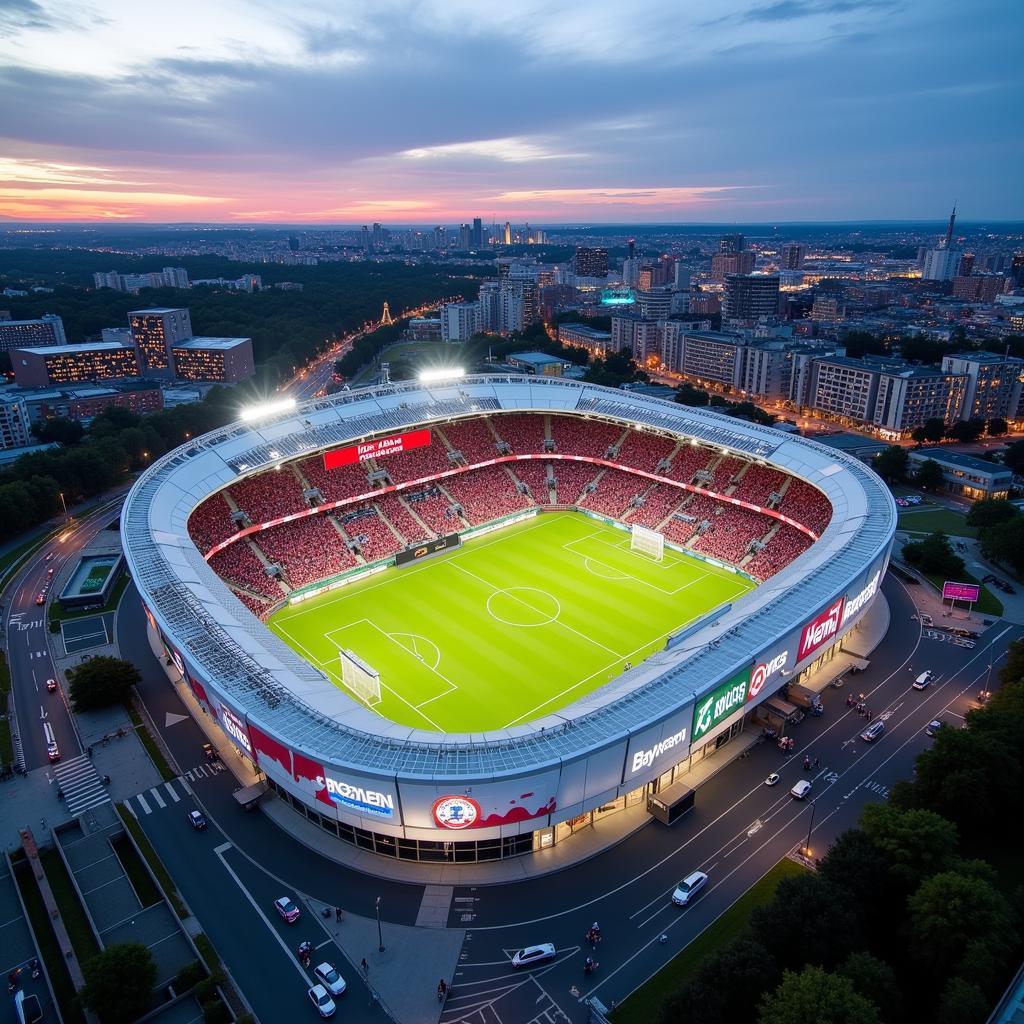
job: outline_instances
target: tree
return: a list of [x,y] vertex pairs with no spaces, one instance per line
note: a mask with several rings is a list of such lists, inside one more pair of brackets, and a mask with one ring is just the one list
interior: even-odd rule
[[855,990],[861,993],[870,993],[870,997],[879,1009],[882,1019],[886,1021],[897,1021],[903,1019],[903,998],[896,973],[888,963],[862,951],[852,953],[840,966],[837,973],[846,978],[853,984]]
[[1001,436],[1007,434],[1009,427],[1008,423],[1003,417],[993,417],[987,421],[986,428],[986,433],[990,436]]
[[944,420],[937,418],[929,418],[922,426],[915,428],[912,432],[912,438],[919,443],[928,442],[937,442],[942,440],[945,435],[946,426]]
[[944,485],[943,471],[939,463],[931,459],[927,459],[917,467],[914,478],[917,485],[926,490],[937,491]]
[[[755,1019],[758,1003],[763,993],[776,984],[779,978],[779,970],[772,955],[759,943],[748,937],[741,937],[703,958],[683,987],[665,1000],[659,1014],[659,1024],[678,1024],[681,1020],[693,1024],[734,1024]],[[728,985],[721,984],[723,977],[728,979]]]
[[965,570],[964,562],[954,551],[947,536],[941,531],[936,531],[920,541],[904,544],[902,552],[905,559],[926,574],[953,576],[962,575]]
[[981,436],[985,428],[985,421],[976,417],[966,421],[960,420],[952,424],[946,431],[946,436],[961,442],[972,442]]
[[982,551],[986,557],[996,562],[1008,564],[1016,573],[1024,573],[1024,516],[1019,515],[1001,524],[982,529],[979,536]]
[[986,499],[974,503],[967,514],[966,521],[968,525],[979,529],[999,525],[1015,518],[1020,514],[1019,510],[1007,500],[1001,499]]
[[939,1007],[937,1020],[939,1024],[983,1024],[988,1020],[991,1007],[990,1001],[976,984],[962,977],[956,977],[951,979],[944,989]]
[[891,445],[875,456],[873,464],[875,471],[890,484],[901,481],[906,477],[909,461],[906,450],[898,445]]
[[907,891],[915,887],[922,879],[950,866],[956,853],[957,843],[957,830],[954,824],[933,811],[922,809],[904,809],[887,804],[871,803],[863,809],[859,825],[887,860],[891,876]]
[[773,951],[782,967],[799,968],[809,961],[827,967],[833,966],[859,945],[861,930],[859,917],[852,910],[842,891],[834,888],[814,872],[784,878],[777,887],[775,898],[768,904],[754,909],[750,919],[750,931],[756,940]]
[[141,675],[136,667],[128,661],[100,655],[67,672],[70,680],[70,697],[75,711],[93,710],[128,701],[132,687],[141,682]]
[[58,417],[42,421],[33,426],[33,432],[42,444],[53,442],[65,445],[73,445],[79,443],[85,432],[84,428],[79,421]]
[[808,1024],[813,1021],[822,1024],[882,1024],[877,1007],[867,998],[856,991],[852,982],[846,977],[830,974],[818,967],[808,965],[798,974],[786,970],[780,985],[763,999],[759,1024]]
[[728,415],[743,419],[766,426],[770,426],[774,424],[777,418],[774,414],[769,413],[749,401],[730,403],[729,407],[725,410]]
[[1024,681],[1024,640],[1019,639],[1012,642],[1007,649],[1006,659],[1000,670],[999,678],[1002,685],[1009,691],[1013,683]]
[[1009,443],[1006,448],[1003,454],[1003,463],[1016,474],[1020,475],[1024,475],[1024,440],[1020,440]]
[[86,983],[80,993],[81,1003],[99,1015],[104,1024],[129,1024],[147,1011],[157,976],[156,962],[148,948],[140,943],[113,944],[84,963],[83,967]]
[[706,406],[709,402],[709,393],[694,386],[688,383],[683,383],[676,389],[675,402],[687,406]]

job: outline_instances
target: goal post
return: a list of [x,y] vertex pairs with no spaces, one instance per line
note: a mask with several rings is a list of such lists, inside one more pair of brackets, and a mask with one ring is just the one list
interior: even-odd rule
[[374,668],[361,659],[353,652],[346,649],[339,650],[341,666],[341,675],[342,683],[354,693],[357,697],[368,705],[373,705],[381,702],[381,692],[379,674]]
[[632,524],[630,549],[651,558],[656,561],[662,561],[664,556],[664,536],[656,531],[637,524]]

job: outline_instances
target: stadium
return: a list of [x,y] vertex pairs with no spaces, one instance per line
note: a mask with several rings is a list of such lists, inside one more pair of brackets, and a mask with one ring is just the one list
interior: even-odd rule
[[490,375],[384,385],[261,412],[182,446],[154,463],[132,487],[120,520],[126,560],[144,603],[150,629],[204,713],[294,810],[342,841],[393,859],[479,862],[527,854],[570,839],[580,825],[684,785],[693,766],[740,734],[767,701],[833,655],[856,628],[879,592],[894,535],[895,505],[886,487],[861,462],[812,441],[702,410],[561,378]]

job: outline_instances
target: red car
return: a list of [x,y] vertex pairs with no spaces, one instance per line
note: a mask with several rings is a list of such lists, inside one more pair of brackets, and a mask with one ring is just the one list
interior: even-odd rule
[[47,745],[47,753],[49,761],[52,763],[59,761],[61,756],[57,745],[54,741]]
[[35,602],[37,606],[41,606],[41,605],[45,604],[45,593],[39,593],[36,597]]
[[47,691],[51,693],[55,692],[58,688],[56,680],[52,678],[48,678],[46,682],[46,687]]

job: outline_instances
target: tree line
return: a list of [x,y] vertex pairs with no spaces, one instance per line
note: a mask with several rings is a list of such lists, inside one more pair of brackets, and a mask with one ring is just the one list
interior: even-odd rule
[[999,675],[1002,685],[987,704],[969,712],[963,728],[946,724],[916,761],[913,779],[896,783],[887,802],[865,806],[856,827],[840,835],[813,871],[781,881],[771,903],[752,912],[747,929],[736,939],[702,960],[687,982],[662,1005],[659,1024],[791,1024],[881,1024],[914,1019],[946,1024],[983,1024],[1024,953],[1020,926],[1024,902],[1019,844],[1009,826],[1024,809],[1024,642],[1015,642]]

